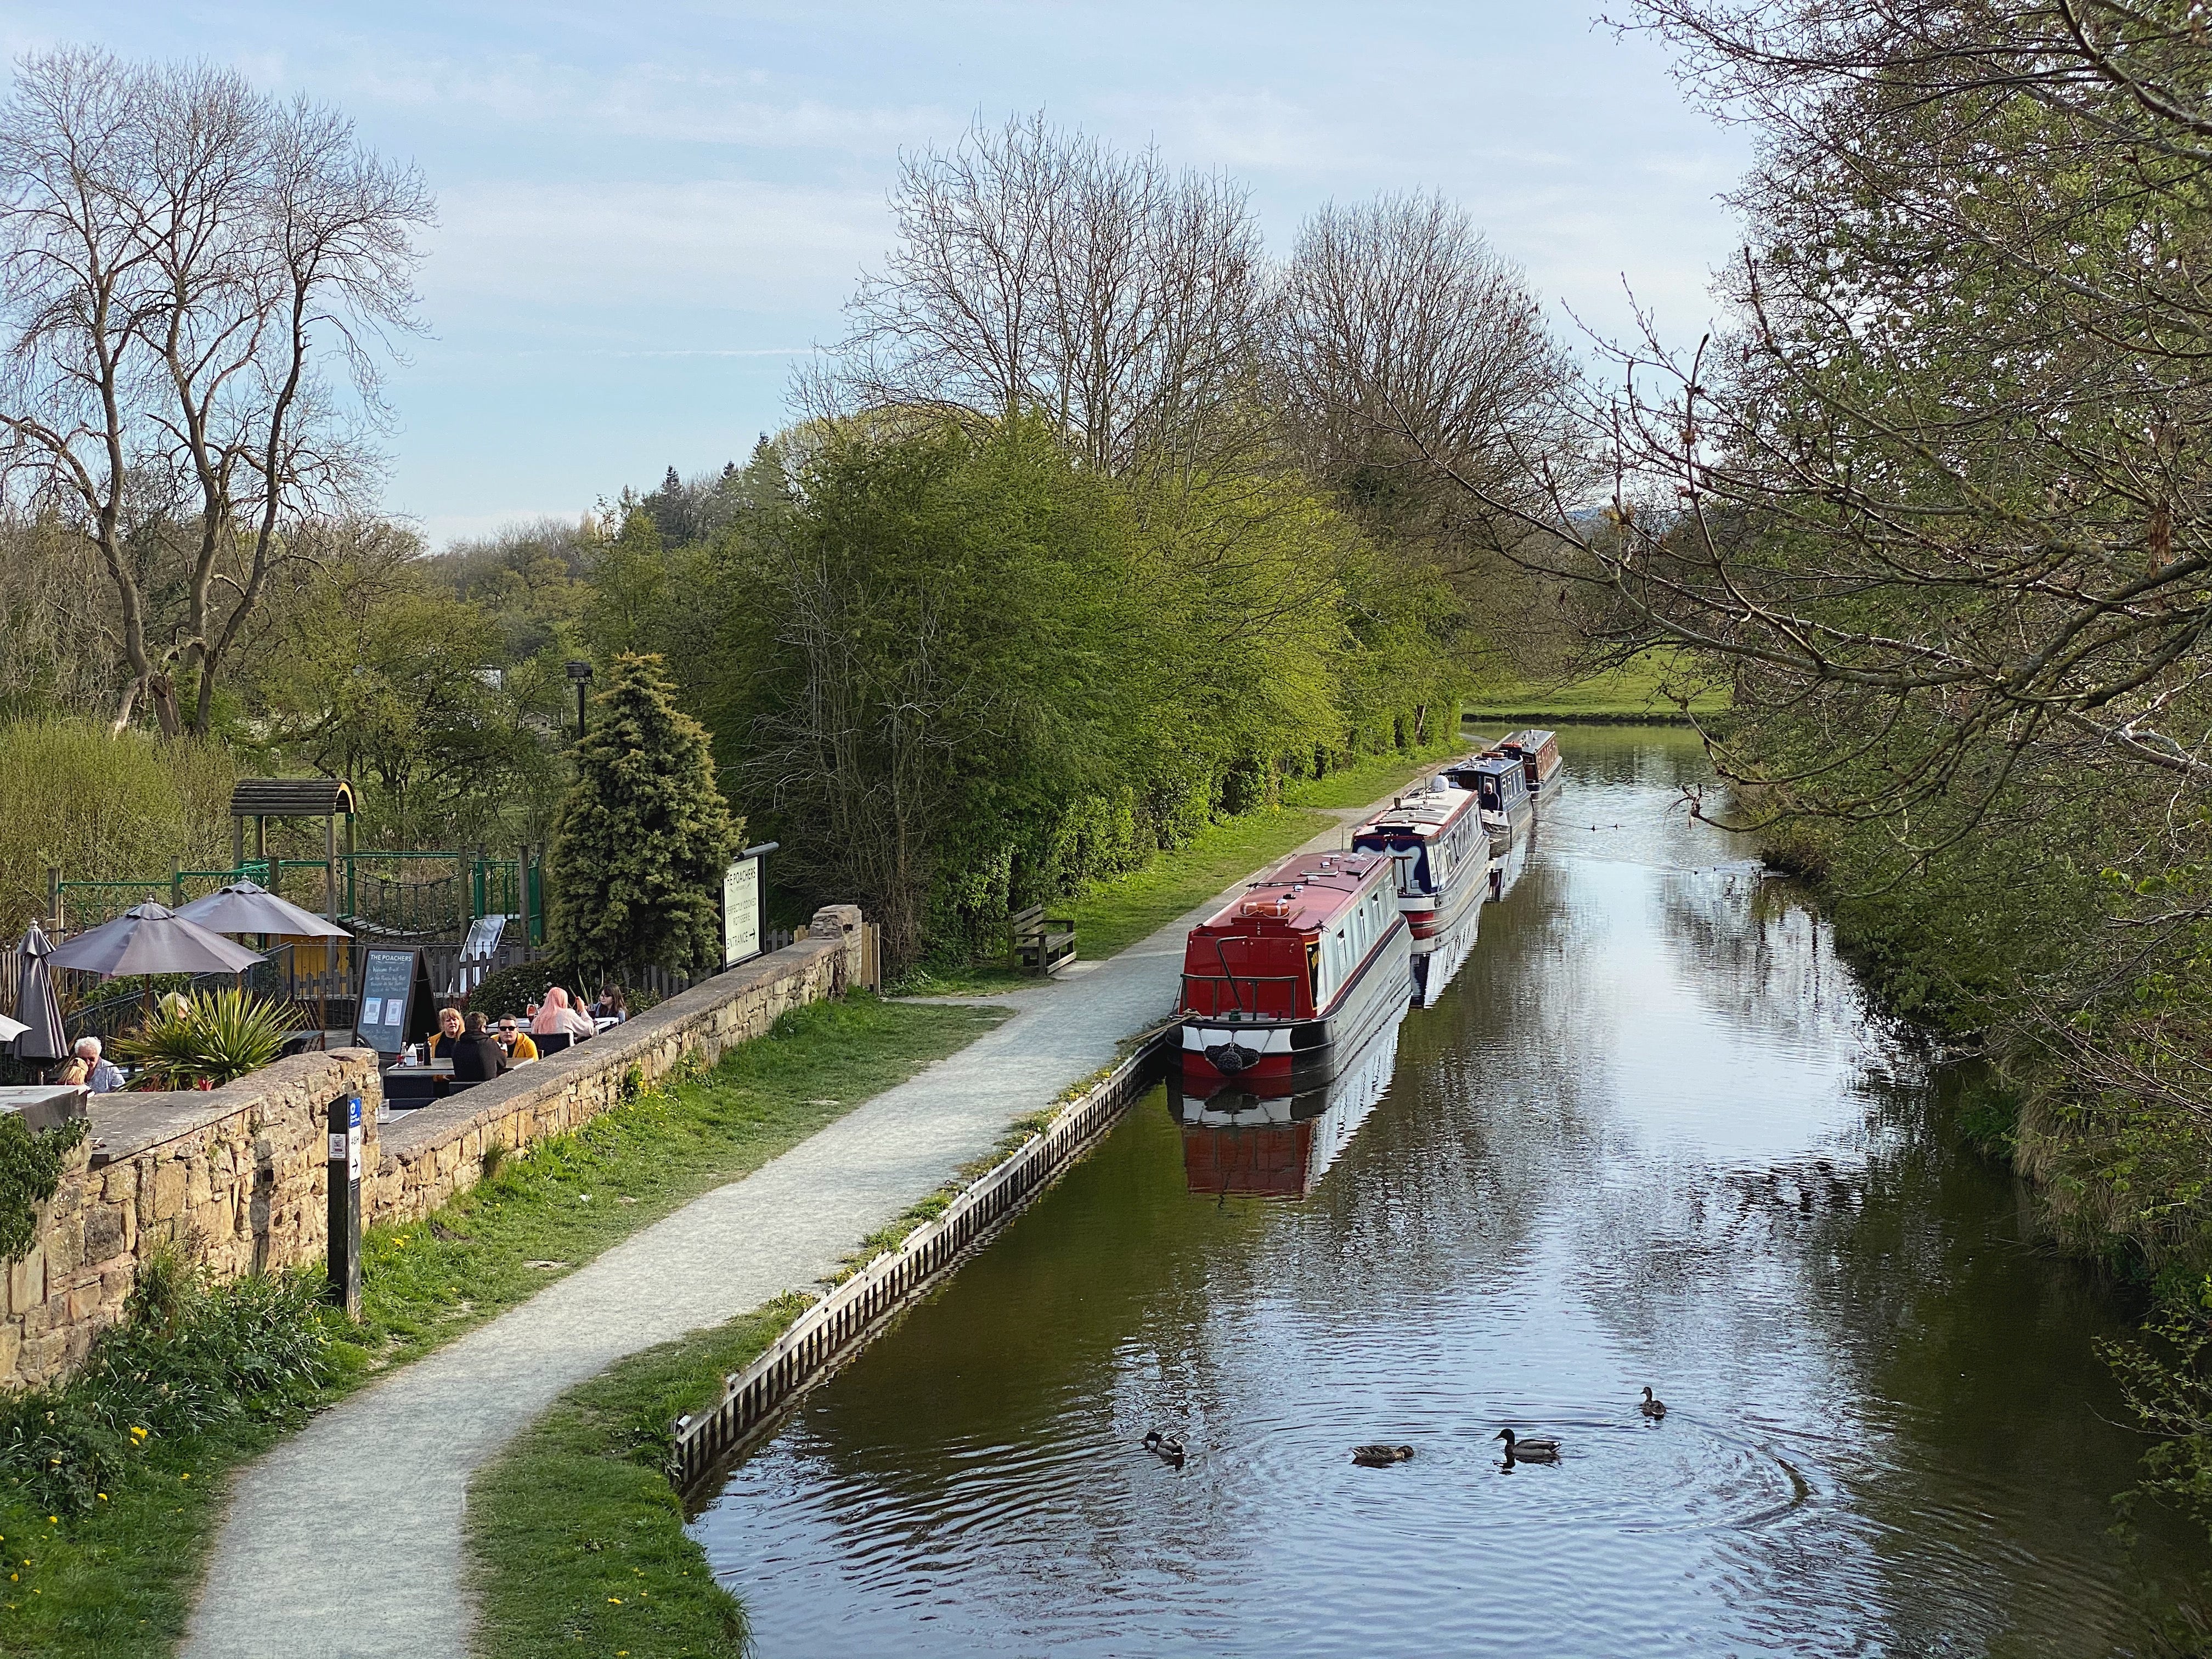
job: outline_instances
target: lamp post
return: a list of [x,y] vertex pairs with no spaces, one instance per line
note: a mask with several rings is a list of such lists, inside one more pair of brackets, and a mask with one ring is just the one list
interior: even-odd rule
[[566,663],[567,678],[575,685],[577,702],[577,729],[579,743],[584,738],[586,728],[586,688],[593,678],[593,668],[588,661],[571,659]]

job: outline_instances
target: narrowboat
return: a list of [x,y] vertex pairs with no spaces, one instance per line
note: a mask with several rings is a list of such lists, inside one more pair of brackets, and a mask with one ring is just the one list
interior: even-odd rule
[[1395,1018],[1371,1035],[1358,1056],[1325,1085],[1286,1095],[1258,1096],[1231,1084],[1207,1096],[1183,1095],[1175,1107],[1182,1132],[1187,1190],[1194,1194],[1302,1199],[1313,1192],[1382,1097],[1390,1083],[1406,1006],[1401,1004]]
[[1496,747],[1498,751],[1521,760],[1530,793],[1540,799],[1547,790],[1552,787],[1564,763],[1554,732],[1528,729],[1506,736]]
[[1411,930],[1396,906],[1395,863],[1385,854],[1354,852],[1292,854],[1249,885],[1245,892],[1188,933],[1179,1009],[1185,1093],[1203,1096],[1231,1081],[1245,1092],[1279,1095],[1325,1082],[1360,1051],[1368,1037],[1405,1011],[1411,996]]
[[1457,763],[1443,775],[1449,783],[1476,796],[1482,822],[1489,833],[1493,859],[1504,858],[1527,841],[1534,823],[1534,803],[1528,785],[1525,765],[1516,758],[1492,751]]
[[1481,906],[1489,894],[1492,854],[1489,833],[1482,823],[1478,795],[1437,777],[1425,788],[1398,798],[1391,807],[1352,830],[1353,849],[1385,854],[1395,863],[1397,906],[1410,927],[1414,1006],[1432,1006],[1468,957],[1479,930]]

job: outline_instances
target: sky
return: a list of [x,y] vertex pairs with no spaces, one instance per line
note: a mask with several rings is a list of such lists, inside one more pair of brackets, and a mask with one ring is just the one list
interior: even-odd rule
[[389,371],[386,509],[415,520],[432,547],[547,514],[573,519],[625,487],[717,469],[784,422],[793,365],[841,334],[842,304],[890,243],[887,196],[902,152],[954,145],[971,125],[1036,112],[1127,147],[1156,143],[1170,161],[1243,181],[1273,249],[1286,252],[1304,216],[1324,202],[1431,188],[1464,203],[1500,252],[1522,267],[1562,332],[1624,333],[1642,307],[1672,341],[1692,341],[1712,313],[1709,280],[1736,247],[1737,228],[1720,200],[1749,160],[1745,139],[1687,104],[1658,45],[1592,21],[1596,0],[1464,0],[1462,4],[1121,0],[1120,3],[504,4],[0,1],[0,44],[10,56],[60,43],[96,44],[131,58],[201,58],[234,65],[265,89],[341,107],[373,148],[419,165],[440,205],[418,283],[428,330]]

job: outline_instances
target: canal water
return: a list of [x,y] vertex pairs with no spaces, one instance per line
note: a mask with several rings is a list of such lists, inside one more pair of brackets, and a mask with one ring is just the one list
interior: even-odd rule
[[[1440,1006],[1407,1018],[1387,1092],[1310,1195],[1300,1200],[1196,1196],[1187,1188],[1182,1128],[1161,1091],[939,1292],[822,1389],[739,1468],[695,1525],[716,1571],[748,1604],[763,1659],[1001,1655],[2097,1655],[2154,1651],[2153,1610],[2212,1561],[2200,1538],[2157,1516],[2132,1546],[2112,1535],[2112,1504],[2142,1451],[2093,1344],[2125,1331],[2127,1310],[2106,1286],[2033,1245],[2016,1185],[1959,1146],[1954,1085],[1873,1018],[1818,920],[1718,830],[1688,821],[1679,793],[1705,770],[1694,740],[1667,729],[1571,729],[1567,783],[1519,887],[1486,915],[1474,952]],[[1501,1465],[1504,1425],[1563,1439],[1558,1466]],[[1355,1468],[1350,1448],[1378,1439],[1416,1447],[1409,1463]],[[1180,1470],[1141,1449],[1155,1425],[1186,1443]],[[1656,1425],[1635,1410],[1646,1383],[1670,1407]]]

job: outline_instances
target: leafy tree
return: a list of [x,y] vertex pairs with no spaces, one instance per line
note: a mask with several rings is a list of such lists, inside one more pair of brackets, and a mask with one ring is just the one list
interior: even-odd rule
[[624,654],[615,659],[610,686],[594,699],[598,717],[577,750],[578,777],[556,815],[550,867],[549,910],[556,955],[601,969],[656,964],[684,972],[710,966],[720,961],[719,897],[726,866],[742,842],[743,821],[732,817],[718,787],[706,729],[678,708],[659,656]]

